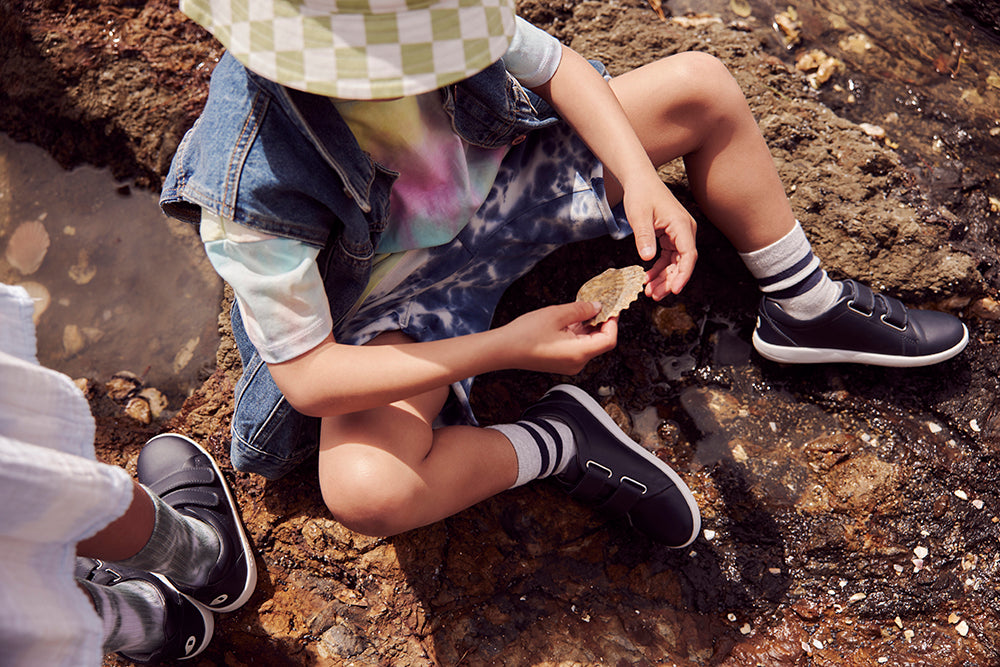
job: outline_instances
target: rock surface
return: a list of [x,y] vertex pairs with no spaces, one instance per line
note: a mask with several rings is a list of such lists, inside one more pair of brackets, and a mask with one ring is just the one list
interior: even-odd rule
[[[950,244],[950,217],[927,212],[921,190],[893,152],[815,101],[803,77],[766,52],[757,31],[718,22],[660,22],[644,2],[520,3],[521,13],[617,73],[672,52],[706,49],[727,61],[748,96],[803,225],[831,274],[858,278],[911,301],[965,315],[973,338],[966,354],[935,368],[908,370],[838,367],[783,368],[754,356],[748,344],[757,296],[751,280],[721,236],[700,219],[700,263],[686,292],[659,305],[642,298],[621,316],[621,344],[573,379],[510,371],[479,378],[472,399],[483,422],[509,421],[554,382],[569,380],[600,396],[617,421],[681,473],[702,507],[705,533],[689,550],[667,551],[571,503],[545,482],[510,491],[437,524],[390,539],[368,539],[345,530],[324,510],[310,464],[276,483],[232,471],[228,463],[228,423],[240,361],[224,335],[216,370],[170,422],[145,426],[124,418],[117,403],[91,390],[102,459],[132,469],[142,442],[158,432],[175,429],[199,440],[220,459],[241,504],[261,570],[259,589],[243,610],[217,620],[216,638],[197,664],[262,665],[868,665],[985,665],[1000,664],[998,498],[997,286],[980,276],[977,259]],[[0,129],[50,148],[66,165],[85,160],[157,188],[179,138],[199,111],[219,46],[165,2],[82,2],[69,15],[59,2],[36,0],[2,16],[0,47]],[[572,299],[580,283],[607,268],[635,263],[631,242],[598,241],[562,249],[512,287],[497,316],[498,324],[529,308]],[[691,202],[677,165],[662,172],[682,201]]]

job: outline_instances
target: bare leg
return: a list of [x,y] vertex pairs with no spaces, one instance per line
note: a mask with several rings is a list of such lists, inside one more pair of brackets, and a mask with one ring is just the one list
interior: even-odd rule
[[153,532],[155,515],[152,501],[142,487],[133,481],[133,496],[131,504],[124,514],[93,536],[77,544],[77,555],[109,561],[120,561],[136,555],[148,542]]
[[[722,63],[708,54],[692,52],[679,54],[647,65],[613,79],[611,85],[654,165],[663,165],[679,157],[683,157],[690,186],[698,204],[714,225],[722,231],[738,251],[747,252],[767,246],[787,234],[795,224],[795,218],[773,163],[772,157],[739,86]],[[622,199],[622,186],[611,177],[606,184],[608,201],[614,205]]]
[[[432,429],[431,425],[447,398],[449,387],[443,388],[380,408],[324,419],[322,424],[319,463],[320,484],[325,502],[335,517],[348,528],[365,534],[382,536],[395,534],[443,519],[510,487],[517,477],[517,460],[510,442],[496,430],[459,426]],[[402,333],[389,333],[378,337],[372,345],[410,340]]]

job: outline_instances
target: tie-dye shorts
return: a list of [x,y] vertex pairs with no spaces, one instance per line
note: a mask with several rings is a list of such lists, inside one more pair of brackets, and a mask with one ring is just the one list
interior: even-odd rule
[[[448,245],[408,252],[351,314],[334,325],[334,338],[340,343],[363,344],[382,332],[401,331],[420,342],[449,338],[488,330],[498,302],[506,288],[559,246],[607,235],[620,239],[632,233],[621,208],[611,209],[604,194],[603,166],[584,143],[564,123],[532,134],[512,148],[504,160],[490,195],[466,228]],[[442,414],[442,423],[476,423],[469,404],[472,377],[453,385],[453,398]]]

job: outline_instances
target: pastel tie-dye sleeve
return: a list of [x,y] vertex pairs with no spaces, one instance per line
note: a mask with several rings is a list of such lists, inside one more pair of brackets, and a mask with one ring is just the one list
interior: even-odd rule
[[316,261],[319,249],[300,241],[272,236],[219,218],[204,209],[202,213],[201,236],[208,258],[219,275],[231,285],[239,305],[247,335],[266,363],[278,363],[295,358],[319,345],[332,332],[332,319],[329,304]]

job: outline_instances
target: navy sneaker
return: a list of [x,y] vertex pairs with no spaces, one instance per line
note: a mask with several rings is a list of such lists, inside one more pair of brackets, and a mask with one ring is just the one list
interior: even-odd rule
[[541,418],[561,421],[572,430],[577,449],[576,456],[563,472],[553,477],[577,500],[615,518],[624,516],[636,530],[654,540],[672,548],[685,547],[695,540],[700,530],[700,512],[691,491],[669,466],[626,435],[600,405],[584,391],[571,385],[558,385],[545,394],[540,401],[527,409],[522,418],[537,424]]
[[214,618],[211,612],[176,589],[165,578],[146,572],[96,559],[77,557],[74,576],[104,586],[113,586],[132,580],[142,580],[153,585],[163,599],[165,612],[164,629],[165,641],[157,650],[149,654],[119,654],[129,660],[142,663],[166,660],[186,660],[199,655],[211,641],[214,629]]
[[176,434],[161,434],[148,441],[137,460],[137,477],[140,482],[181,514],[199,519],[214,528],[220,539],[221,553],[208,578],[209,583],[197,589],[189,589],[175,583],[176,587],[213,611],[230,612],[242,606],[253,593],[257,578],[255,559],[243,528],[238,507],[216,461],[199,445],[187,437]]
[[965,348],[968,342],[968,330],[962,322],[952,315],[936,311],[908,309],[897,299],[873,292],[869,287],[853,280],[844,280],[841,298],[830,310],[814,319],[802,320],[789,317],[777,303],[765,297],[760,304],[756,327],[752,337],[754,347],[766,359],[784,363],[856,363],[896,367],[914,367],[935,364],[955,356]]

